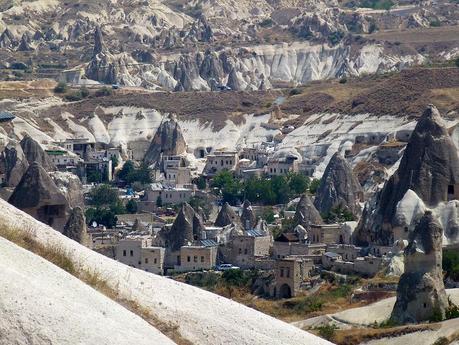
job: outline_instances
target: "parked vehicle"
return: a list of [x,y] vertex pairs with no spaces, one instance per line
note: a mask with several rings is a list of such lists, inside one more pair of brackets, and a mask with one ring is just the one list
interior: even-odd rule
[[231,264],[221,264],[216,267],[218,271],[234,270],[239,269],[240,269],[240,267],[234,266]]

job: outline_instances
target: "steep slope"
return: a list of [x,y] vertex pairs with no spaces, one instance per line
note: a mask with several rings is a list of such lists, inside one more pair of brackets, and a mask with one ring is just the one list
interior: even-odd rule
[[175,344],[145,321],[69,274],[43,259],[23,249],[0,237],[0,307],[0,345],[28,344],[41,345],[72,345],[83,344],[88,345],[141,344],[145,345],[158,344]]
[[263,345],[267,344],[280,345],[301,345],[306,344],[317,345],[330,343],[317,337],[278,320],[229,300],[200,289],[149,273],[137,270],[112,260],[90,250],[69,239],[47,226],[37,221],[23,212],[0,200],[0,206],[3,211],[0,217],[1,226],[13,227],[19,231],[26,231],[33,228],[33,235],[36,240],[45,245],[51,245],[59,247],[73,257],[76,265],[100,273],[111,287],[117,290],[120,297],[136,301],[140,305],[162,321],[176,325],[181,335],[195,344],[213,344]]

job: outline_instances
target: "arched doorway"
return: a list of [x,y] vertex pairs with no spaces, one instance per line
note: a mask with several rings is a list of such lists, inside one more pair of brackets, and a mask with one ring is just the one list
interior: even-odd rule
[[291,290],[290,286],[288,284],[284,284],[280,287],[279,292],[279,298],[290,298],[292,297]]

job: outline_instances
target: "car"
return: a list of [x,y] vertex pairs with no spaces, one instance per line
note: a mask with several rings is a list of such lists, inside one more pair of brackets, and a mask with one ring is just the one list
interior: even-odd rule
[[221,264],[217,266],[217,270],[219,271],[234,270],[240,269],[239,267],[235,266],[234,266],[231,264]]
[[117,84],[112,84],[112,89],[114,89],[115,90],[120,88],[121,87]]

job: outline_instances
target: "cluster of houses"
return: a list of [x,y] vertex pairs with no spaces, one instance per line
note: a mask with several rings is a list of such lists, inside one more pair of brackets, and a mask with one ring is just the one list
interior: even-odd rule
[[[275,279],[265,289],[272,298],[288,298],[298,295],[303,290],[310,287],[312,278],[319,271],[324,270],[348,275],[373,276],[381,270],[385,256],[391,252],[392,248],[361,248],[350,244],[350,234],[356,222],[348,222],[340,224],[323,224],[312,225],[306,237],[300,229],[285,233],[274,240],[268,225],[260,219],[252,226],[242,226],[244,207],[255,209],[245,204],[242,208],[232,208],[236,217],[231,223],[223,226],[207,223],[199,229],[202,233],[196,234],[182,245],[178,246],[162,237],[162,232],[169,233],[176,224],[167,224],[158,217],[152,214],[120,215],[118,227],[111,230],[89,228],[94,249],[111,256],[117,260],[130,266],[156,274],[165,275],[180,272],[187,272],[218,269],[220,264],[228,264],[241,269],[256,269],[271,272]],[[179,231],[186,231],[188,224],[180,224]],[[221,208],[220,213],[225,212],[227,205]],[[104,248],[112,248],[109,253]]]
[[52,162],[59,171],[71,172],[78,176],[83,183],[94,182],[108,182],[113,180],[114,171],[113,160],[119,161],[121,156],[120,148],[100,148],[96,146],[96,142],[86,138],[74,138],[53,142],[54,149],[45,150]]

